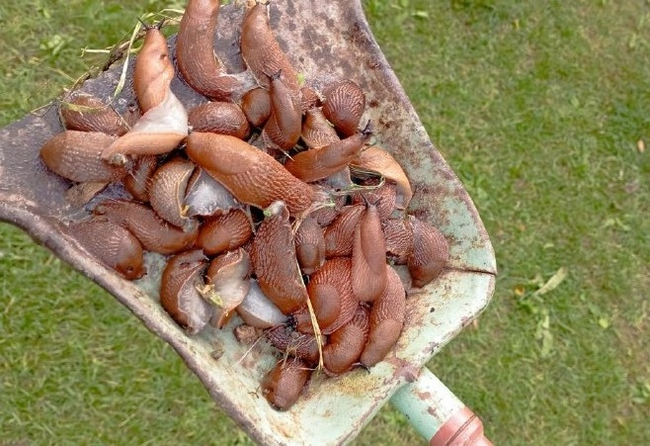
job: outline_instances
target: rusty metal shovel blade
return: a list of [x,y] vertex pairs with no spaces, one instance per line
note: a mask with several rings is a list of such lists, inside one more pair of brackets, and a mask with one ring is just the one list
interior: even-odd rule
[[[360,85],[367,95],[367,110],[362,122],[372,121],[378,144],[391,152],[409,175],[415,194],[409,210],[439,228],[452,244],[450,266],[439,279],[408,299],[407,324],[394,352],[368,372],[357,370],[335,379],[315,378],[297,403],[287,412],[273,411],[259,391],[260,380],[278,359],[263,342],[251,350],[235,340],[232,329],[238,322],[236,317],[223,330],[208,329],[197,337],[190,337],[175,324],[161,308],[157,295],[160,268],[150,261],[148,276],[136,282],[125,281],[99,263],[86,252],[67,228],[67,224],[82,217],[85,212],[70,205],[64,197],[70,183],[47,170],[39,158],[40,146],[62,129],[54,106],[42,116],[31,115],[0,130],[0,219],[19,226],[62,259],[107,290],[134,313],[151,331],[171,345],[203,383],[213,398],[253,439],[264,444],[345,444],[353,439],[386,401],[401,387],[416,382],[426,362],[485,308],[492,296],[496,266],[491,243],[472,201],[454,173],[435,148],[370,31],[358,1],[337,0],[322,2],[313,0],[293,1],[271,3],[271,23],[282,46],[294,64],[307,80],[322,77],[324,73],[351,79]],[[243,5],[232,4],[222,8],[216,50],[232,72],[244,70],[235,42],[243,14]],[[81,89],[106,99],[112,94],[119,79],[120,67],[114,67],[95,79],[88,80]],[[188,109],[205,100],[191,90],[180,79],[175,79],[171,87]],[[115,104],[123,110],[133,99],[132,90],[128,84]],[[213,355],[215,350],[223,352],[217,360]]]

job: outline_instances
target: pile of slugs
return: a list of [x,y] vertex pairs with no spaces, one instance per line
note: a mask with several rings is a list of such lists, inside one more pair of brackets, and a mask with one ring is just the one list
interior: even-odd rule
[[[406,174],[389,152],[376,145],[371,122],[362,122],[366,98],[354,79],[333,79],[318,89],[308,83],[282,51],[269,22],[269,4],[248,5],[242,24],[240,47],[246,72],[229,74],[213,50],[220,4],[218,0],[190,0],[180,23],[173,60],[160,26],[147,26],[143,44],[135,63],[132,82],[137,112],[121,114],[92,95],[73,91],[59,109],[65,129],[42,146],[40,155],[48,169],[70,181],[69,200],[86,209],[85,218],[70,223],[70,229],[88,252],[125,279],[135,280],[147,275],[143,251],[161,253],[167,260],[160,287],[160,303],[173,320],[192,337],[209,325],[222,329],[236,313],[246,326],[256,327],[278,351],[278,362],[261,384],[263,393],[273,407],[285,411],[296,401],[315,369],[336,377],[358,366],[369,368],[383,360],[397,342],[405,322],[407,291],[427,285],[441,273],[449,256],[448,242],[436,228],[407,212],[413,194]],[[206,99],[203,104],[187,110],[169,87],[175,75]],[[123,188],[123,197],[101,198],[105,187]],[[401,279],[392,265],[406,265],[410,276]]]

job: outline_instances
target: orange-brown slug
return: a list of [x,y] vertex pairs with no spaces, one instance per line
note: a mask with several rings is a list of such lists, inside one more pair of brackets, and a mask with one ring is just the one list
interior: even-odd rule
[[155,26],[145,25],[146,32],[144,42],[135,63],[133,78],[133,85],[138,103],[143,113],[153,109],[164,101],[170,89],[170,85],[175,73],[174,68],[171,62],[166,38],[160,30],[162,22]]
[[247,143],[231,136],[196,132],[192,132],[188,138],[186,152],[191,159],[206,170],[218,181],[222,184],[241,202],[261,208],[267,207],[276,200],[284,201],[291,214],[303,213],[316,199],[316,193],[310,186],[294,177],[277,160]]
[[79,242],[83,248],[96,257],[101,263],[114,270],[127,280],[133,280],[141,278],[146,272],[143,255],[142,246],[135,236],[126,229],[109,221],[96,219],[70,224],[69,229],[75,240]]
[[212,100],[219,101],[228,101],[235,100],[252,86],[252,79],[241,76],[228,74],[222,64],[214,52],[214,41],[219,14],[220,4],[219,0],[189,0],[180,24],[176,44],[176,58],[180,74],[193,89]]
[[252,243],[250,254],[254,271],[261,289],[268,298],[285,314],[289,314],[306,305],[307,297],[307,291],[303,282],[296,257],[288,209],[282,201],[276,201],[265,210],[265,218],[258,228]]
[[233,136],[243,140],[247,138],[250,132],[250,127],[248,121],[241,108],[237,105],[233,103],[221,102],[210,102],[196,106],[192,109],[188,116],[188,122],[193,131],[202,132],[210,132],[220,134]]
[[206,255],[210,256],[241,247],[250,239],[253,233],[249,218],[245,212],[239,209],[235,209],[226,214],[220,215],[206,219],[201,226],[197,242],[197,246],[203,249]]
[[[301,333],[288,326],[283,324],[271,328],[265,332],[266,337],[275,348],[288,355],[305,360],[307,362],[314,365],[318,364],[320,354],[317,339],[314,335]],[[321,338],[321,345],[325,345],[327,341],[323,335]]]
[[126,189],[135,199],[145,203],[149,201],[149,187],[153,176],[158,166],[158,157],[153,155],[139,156],[135,161],[133,168],[129,170],[129,174],[124,177],[123,182]]
[[191,161],[180,158],[173,158],[160,166],[153,175],[149,189],[150,201],[151,206],[154,210],[161,218],[175,226],[191,231],[196,224],[196,220],[192,219],[187,216],[184,201],[188,183],[196,166]]
[[285,151],[291,149],[298,141],[301,135],[302,119],[302,109],[299,95],[295,94],[280,77],[280,72],[271,75],[270,97],[271,111],[269,119],[266,124],[263,131],[263,137],[269,139],[273,147]]
[[108,106],[95,96],[85,93],[75,92],[68,97],[60,106],[60,112],[63,123],[66,129],[90,132],[100,132],[112,135],[121,136],[129,130],[129,126],[126,120],[121,116],[112,108]]
[[346,372],[352,368],[354,364],[358,361],[366,345],[369,332],[369,311],[366,306],[359,305],[352,319],[329,336],[327,345],[323,348],[323,361],[326,372],[330,375],[338,375]]
[[308,216],[302,220],[295,234],[294,241],[297,259],[303,273],[309,275],[318,270],[323,264],[325,260],[325,246],[324,231],[318,224],[315,218],[311,216]]
[[103,150],[115,141],[117,137],[98,132],[86,132],[71,130],[67,130],[53,136],[40,148],[40,156],[49,169],[66,179],[77,182],[112,182],[120,180],[127,174],[126,166],[112,166],[105,162],[101,157]]
[[386,286],[387,272],[385,240],[378,211],[376,205],[372,203],[368,203],[355,230],[352,254],[351,274],[352,286],[355,295],[359,301],[373,301],[379,297]]
[[282,411],[288,410],[298,399],[311,375],[312,371],[306,362],[302,360],[294,358],[288,358],[277,363],[275,367],[269,372],[262,382],[262,392],[264,396],[273,408]]
[[192,248],[198,236],[198,226],[187,232],[164,221],[149,207],[139,203],[122,200],[105,200],[94,207],[93,213],[97,215],[104,215],[108,220],[126,228],[138,239],[146,250],[166,255],[175,253]]
[[260,128],[266,123],[271,113],[271,101],[269,92],[263,88],[259,87],[250,90],[242,97],[241,108],[247,119],[253,127]]
[[361,118],[365,108],[365,95],[359,86],[355,83],[349,80],[345,80],[329,86],[323,92],[325,99],[323,106],[323,112],[326,117],[343,136],[350,136],[356,133]]
[[208,287],[204,291],[204,295],[217,307],[212,324],[220,329],[228,322],[234,311],[242,302],[249,291],[251,285],[250,278],[251,268],[249,255],[243,248],[227,252],[213,259],[208,268],[206,275],[208,279]]
[[418,219],[413,216],[409,216],[409,221],[412,227],[413,241],[413,246],[412,250],[407,257],[407,263],[413,287],[423,287],[439,276],[447,263],[449,256],[449,245],[443,234],[437,229],[431,225]]
[[379,298],[373,304],[370,314],[370,325],[368,341],[364,348],[359,361],[368,368],[383,360],[389,351],[393,348],[399,337],[404,323],[406,304],[406,293],[400,278],[392,267],[388,267],[386,287]]
[[354,240],[355,229],[365,209],[365,205],[350,205],[342,208],[339,214],[330,225],[326,227],[324,235],[325,241],[326,257],[329,258],[340,256],[351,256]]
[[207,265],[207,261],[201,250],[194,250],[175,255],[169,260],[162,273],[160,296],[161,303],[166,312],[182,327],[191,335],[197,334],[205,328],[214,312],[214,308],[202,297],[197,288],[201,288],[204,284],[201,276]]

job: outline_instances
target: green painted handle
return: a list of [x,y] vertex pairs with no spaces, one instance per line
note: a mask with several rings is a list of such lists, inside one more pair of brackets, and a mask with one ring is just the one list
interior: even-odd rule
[[434,446],[485,446],[493,444],[484,436],[482,421],[454,395],[429,369],[424,367],[417,380],[402,387],[391,397],[391,403],[404,414],[417,431]]

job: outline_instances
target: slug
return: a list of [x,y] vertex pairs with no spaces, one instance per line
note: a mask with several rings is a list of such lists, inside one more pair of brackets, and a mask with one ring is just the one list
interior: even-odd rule
[[373,190],[361,193],[356,193],[352,195],[352,204],[362,204],[369,201],[375,202],[382,222],[390,217],[396,208],[397,199],[396,190],[396,185],[393,183],[384,183],[383,185]]
[[320,108],[312,108],[306,111],[304,121],[301,130],[301,137],[306,146],[312,149],[319,148],[331,144],[340,140],[335,130],[330,124]]
[[158,158],[152,155],[146,156],[147,155],[138,157],[135,161],[133,167],[129,172],[129,174],[124,177],[123,182],[126,189],[135,199],[145,203],[149,202],[149,186],[153,176],[158,166]]
[[[266,337],[273,346],[282,352],[293,357],[302,359],[311,365],[316,365],[319,361],[319,357],[320,353],[318,347],[317,338],[311,334],[305,334],[298,332],[286,325],[279,325],[269,329],[265,333]],[[323,335],[320,344],[325,345],[327,341]]]
[[423,287],[439,276],[448,261],[449,255],[449,245],[443,234],[437,229],[431,225],[418,219],[413,216],[409,216],[409,221],[412,227],[413,241],[413,247],[407,258],[407,263],[413,287]]
[[378,211],[376,205],[372,203],[368,203],[355,230],[351,264],[351,276],[353,292],[359,301],[373,301],[379,297],[386,286],[387,272],[385,240]]
[[406,265],[408,256],[413,251],[413,233],[411,223],[402,218],[397,219],[389,219],[382,222],[382,227],[384,234],[386,246],[386,254],[393,264],[400,265]]
[[371,133],[368,125],[363,131],[355,134],[344,139],[319,148],[302,151],[290,158],[285,164],[285,168],[296,177],[306,182],[313,182],[330,176],[346,168],[350,162],[361,150],[370,137]]
[[166,255],[172,254],[192,248],[198,236],[198,226],[191,231],[185,232],[179,228],[171,225],[164,221],[149,207],[141,204],[124,200],[105,200],[94,207],[93,213],[97,215],[104,215],[108,220],[126,228],[138,239],[146,250]]
[[75,184],[68,189],[65,194],[66,201],[73,206],[80,207],[84,206],[107,187],[110,184],[106,182],[88,182],[84,183],[79,183]]
[[184,107],[171,90],[170,85],[175,72],[170,58],[166,39],[158,27],[146,27],[145,39],[141,51],[136,60],[133,78],[135,92],[138,103],[144,114],[138,120],[132,128],[107,148],[102,154],[102,158],[109,161],[113,164],[123,163],[126,156],[131,155],[155,155],[167,153],[177,147],[188,134],[187,113]]
[[215,255],[241,247],[251,238],[253,234],[250,220],[246,213],[238,208],[225,214],[206,219],[201,226],[196,244],[209,256]]
[[75,92],[65,101],[60,104],[60,113],[65,129],[89,132],[101,132],[110,135],[121,136],[129,130],[129,126],[126,120],[121,116],[111,107],[104,104],[101,100],[94,96],[86,93]]
[[248,121],[253,127],[260,128],[266,123],[271,113],[271,101],[269,92],[263,88],[258,87],[250,90],[242,97],[241,108]]
[[196,224],[196,220],[190,218],[186,215],[184,203],[188,183],[196,165],[190,161],[180,158],[175,158],[161,165],[153,175],[150,186],[150,203],[155,212],[162,218],[173,225],[191,232]]
[[251,247],[250,254],[254,271],[261,289],[268,298],[285,314],[289,314],[306,305],[307,293],[297,262],[288,210],[287,206],[282,201],[276,201],[265,210],[265,218],[258,228]]
[[144,42],[135,63],[133,75],[133,86],[138,104],[143,114],[156,107],[164,101],[170,90],[171,82],[175,75],[175,71],[170,59],[167,40],[160,30],[162,22],[155,26],[144,25],[146,31]]
[[250,132],[250,127],[248,121],[241,108],[237,105],[233,103],[221,102],[209,102],[192,108],[188,116],[188,122],[193,131],[202,132],[210,132],[220,134],[233,136],[243,140],[247,138]]
[[217,308],[213,320],[213,325],[218,328],[222,328],[227,323],[234,311],[242,302],[249,291],[251,286],[250,277],[250,259],[248,253],[241,248],[220,255],[212,260],[206,274],[208,281],[208,289],[204,291],[212,302]]
[[360,362],[367,367],[371,367],[381,361],[394,346],[398,339],[404,324],[406,305],[406,293],[399,276],[392,267],[388,267],[386,287],[379,298],[373,304],[370,314],[370,326],[368,339],[360,358]]
[[277,410],[284,411],[288,410],[298,399],[311,375],[312,371],[306,362],[302,360],[294,358],[289,358],[279,362],[276,365],[266,376],[261,383],[262,393],[272,407]]
[[236,100],[241,94],[252,86],[252,81],[241,76],[229,75],[224,68],[220,60],[214,54],[214,43],[220,7],[220,0],[190,0],[187,5],[179,27],[176,43],[176,58],[179,71],[184,80],[196,91],[214,101],[227,101]]
[[355,134],[365,108],[365,96],[361,88],[355,83],[349,80],[346,80],[329,86],[324,90],[323,94],[325,98],[322,109],[323,113],[326,117],[343,136],[350,136]]
[[298,141],[301,135],[302,119],[302,113],[301,104],[299,98],[287,85],[280,77],[281,71],[271,76],[270,96],[271,112],[269,119],[264,127],[262,136],[269,139],[273,146],[285,151],[291,149]]
[[376,146],[371,146],[362,151],[349,163],[353,170],[358,169],[377,172],[388,181],[396,184],[396,208],[403,210],[407,208],[413,194],[408,178],[399,163],[386,151]]
[[310,186],[294,177],[277,160],[247,143],[231,136],[196,132],[192,132],[188,138],[186,152],[191,159],[206,170],[211,175],[224,186],[241,202],[261,208],[265,208],[275,201],[280,200],[284,201],[291,214],[303,213],[317,198],[315,192]]
[[308,216],[302,220],[295,234],[294,241],[297,259],[303,274],[310,275],[319,269],[323,264],[325,260],[325,246],[324,231],[318,224],[315,218],[311,216]]
[[271,81],[270,76],[276,73],[280,73],[279,77],[294,94],[298,94],[300,89],[298,78],[298,74],[279,45],[270,26],[267,4],[258,3],[247,11],[242,25],[241,38],[241,49],[242,57],[260,85],[267,89],[271,88]]
[[103,220],[96,219],[75,223],[69,226],[70,233],[81,246],[102,263],[115,271],[121,276],[129,281],[141,278],[146,272],[141,243],[128,230],[114,223]]
[[288,317],[282,313],[274,303],[269,300],[259,287],[258,282],[251,279],[250,288],[244,299],[236,309],[237,312],[245,323],[254,327],[265,329],[286,323],[288,321]]
[[342,208],[339,214],[331,224],[325,228],[324,238],[325,242],[326,258],[330,258],[340,256],[347,256],[351,255],[354,241],[355,228],[357,227],[365,207],[364,205],[350,205]]
[[326,373],[331,376],[335,376],[349,371],[359,359],[366,345],[369,332],[369,311],[367,307],[358,305],[356,310],[352,319],[329,336],[328,342],[323,349],[323,360]]
[[213,307],[202,297],[196,288],[204,285],[201,275],[205,269],[207,262],[201,250],[192,250],[171,257],[163,270],[160,291],[160,300],[163,307],[173,320],[183,328],[191,335],[197,334],[205,328],[214,312]]
[[[330,334],[337,330],[353,317],[358,305],[358,299],[354,296],[351,284],[351,262],[349,258],[340,257],[326,261],[322,268],[312,275],[306,289],[322,334]],[[302,308],[293,314],[294,321],[298,330],[304,333],[313,333],[313,329],[307,308]]]
[[57,174],[69,180],[77,182],[113,182],[121,180],[127,173],[126,166],[112,166],[100,158],[103,150],[115,141],[117,137],[98,132],[86,132],[71,130],[67,130],[53,136],[40,148],[40,157],[48,168]]

